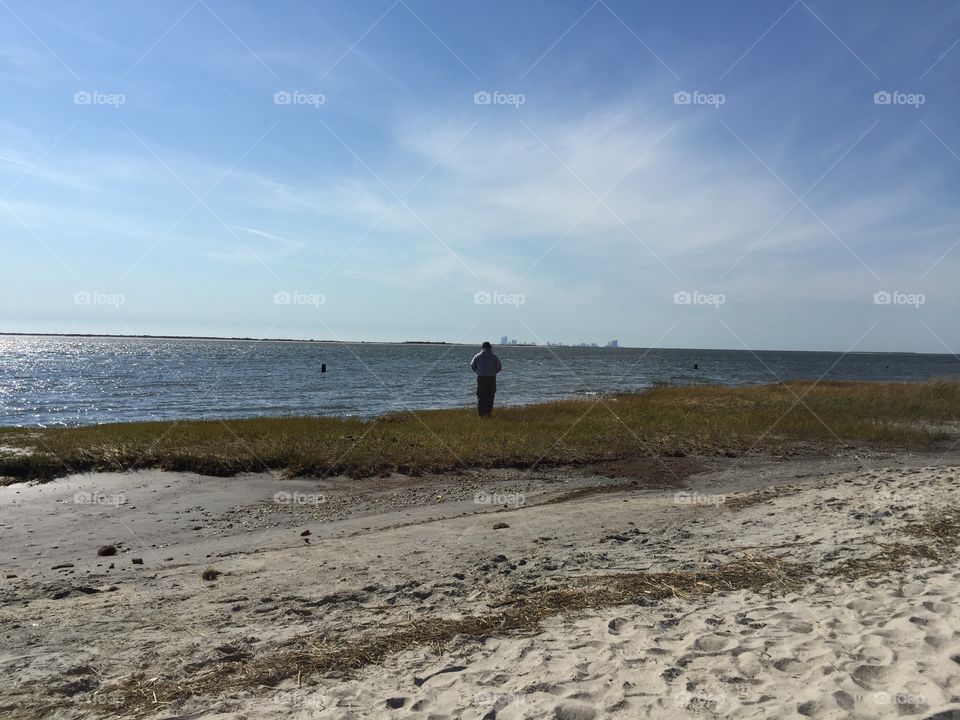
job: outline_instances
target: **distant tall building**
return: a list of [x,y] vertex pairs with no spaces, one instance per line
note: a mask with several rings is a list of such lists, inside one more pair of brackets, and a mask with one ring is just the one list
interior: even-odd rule
[[503,345],[507,345],[509,340],[507,336],[502,336],[500,340],[500,344]]
[[612,340],[607,343],[607,347],[615,348],[619,348],[618,340]]

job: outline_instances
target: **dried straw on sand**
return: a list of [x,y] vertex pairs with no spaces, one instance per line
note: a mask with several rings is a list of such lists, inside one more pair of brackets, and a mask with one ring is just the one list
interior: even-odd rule
[[914,561],[944,562],[952,558],[960,542],[960,511],[949,510],[906,526],[904,532],[921,542],[883,542],[872,537],[858,542],[878,547],[880,551],[864,558],[845,560],[826,572],[806,563],[795,563],[773,556],[747,554],[717,568],[699,572],[632,573],[561,578],[563,585],[545,586],[505,598],[490,606],[490,612],[457,618],[428,617],[351,640],[326,637],[309,637],[290,642],[289,647],[260,657],[218,663],[188,680],[130,677],[123,684],[102,688],[103,692],[122,699],[122,706],[129,712],[151,712],[175,699],[274,684],[294,677],[299,682],[314,674],[355,671],[415,646],[429,647],[439,652],[457,636],[481,636],[537,633],[545,619],[564,613],[629,604],[643,604],[666,598],[690,598],[725,591],[745,590],[775,594],[797,590],[815,578],[834,577],[852,579],[875,576],[907,568]]

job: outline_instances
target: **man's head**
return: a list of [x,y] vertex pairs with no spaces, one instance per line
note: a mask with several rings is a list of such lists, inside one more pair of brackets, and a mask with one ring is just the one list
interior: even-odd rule
[[488,350],[492,349],[492,344],[488,341],[484,341],[481,346],[483,350]]

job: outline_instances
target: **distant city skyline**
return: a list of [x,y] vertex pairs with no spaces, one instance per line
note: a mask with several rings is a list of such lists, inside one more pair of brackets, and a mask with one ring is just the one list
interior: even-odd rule
[[[548,340],[542,343],[527,341],[523,341],[507,336],[501,336],[500,341],[500,345],[505,346],[520,346],[525,345],[538,346],[542,345],[548,347],[602,347],[597,342],[584,341],[567,343]],[[620,347],[618,340],[609,340],[603,347],[614,348]]]
[[400,342],[413,337],[470,343],[504,333],[538,344],[591,342],[646,347],[959,353],[960,275],[960,100],[954,88],[960,65],[960,5],[931,0],[913,2],[748,0],[734,4],[564,0],[470,4],[424,0],[312,3],[296,0],[274,7],[222,0],[110,6],[10,0],[0,5],[0,72],[7,87],[0,116],[0,230],[7,273],[0,294],[0,331],[292,338]]

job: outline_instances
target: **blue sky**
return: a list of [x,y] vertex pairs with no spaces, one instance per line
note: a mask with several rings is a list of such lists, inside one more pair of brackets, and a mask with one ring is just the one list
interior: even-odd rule
[[947,0],[706,2],[372,0],[262,3],[189,0],[149,3],[0,1],[0,227],[6,271],[0,294],[0,330],[11,331],[139,333],[377,340],[431,339],[472,342],[506,335],[532,341],[608,341],[637,346],[958,352],[960,241],[959,6]]

